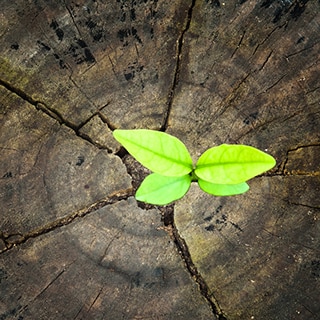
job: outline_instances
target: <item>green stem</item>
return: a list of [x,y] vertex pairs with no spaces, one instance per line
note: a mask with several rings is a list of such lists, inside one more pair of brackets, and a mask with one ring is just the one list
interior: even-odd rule
[[197,182],[198,181],[198,177],[196,175],[194,171],[194,170],[193,168],[192,172],[189,173],[190,177],[191,175],[192,182]]

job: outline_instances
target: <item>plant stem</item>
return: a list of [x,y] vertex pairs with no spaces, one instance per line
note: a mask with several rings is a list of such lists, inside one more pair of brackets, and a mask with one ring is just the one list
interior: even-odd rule
[[191,175],[192,182],[197,182],[198,181],[198,177],[196,175],[194,171],[194,170],[193,168],[192,172],[189,173],[190,177]]

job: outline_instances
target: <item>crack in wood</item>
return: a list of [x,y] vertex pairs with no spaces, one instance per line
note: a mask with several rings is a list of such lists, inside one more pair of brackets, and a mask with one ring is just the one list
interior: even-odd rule
[[65,269],[63,269],[49,282],[43,289],[33,300],[34,301],[40,296],[55,282],[65,271]]
[[252,55],[253,56],[255,55],[259,48],[260,47],[269,39],[276,30],[280,29],[287,24],[285,23],[279,26],[277,26],[270,31],[269,34],[267,34],[265,38],[259,43],[258,43],[253,52]]
[[302,206],[302,207],[306,207],[310,209],[312,209],[319,210],[320,208],[320,206],[312,206],[307,204],[296,202],[292,202],[294,201],[287,200],[286,202],[291,205]]
[[266,91],[264,92],[267,92],[273,88],[279,83],[280,83],[281,80],[286,77],[286,74],[283,75],[270,86],[264,90]]
[[[42,111],[50,117],[57,121],[61,124],[65,124],[67,125],[65,121],[60,114],[60,113],[55,110],[50,108],[43,103],[44,102],[34,100],[32,97],[20,89],[5,81],[1,79],[0,80],[0,85],[9,91],[15,94],[21,98],[23,100],[27,102],[33,106],[38,110]],[[70,127],[72,127],[72,124],[70,124]]]
[[202,276],[197,269],[193,261],[186,242],[180,235],[174,223],[173,222],[170,226],[177,249],[185,264],[187,269],[191,276],[199,286],[200,292],[206,300],[210,306],[212,312],[216,319],[221,320],[227,320],[221,309],[217,300],[214,295],[210,290],[207,284]]
[[[93,113],[90,117],[81,123],[77,126],[63,117],[59,111],[50,107],[43,102],[42,101],[38,101],[34,99],[29,95],[20,89],[5,81],[0,78],[0,85],[6,89],[10,92],[15,94],[28,103],[33,106],[37,110],[42,112],[59,123],[60,125],[64,125],[69,128],[73,130],[76,135],[84,140],[85,140],[99,149],[105,149],[108,153],[112,153],[111,149],[96,142],[92,140],[89,136],[85,134],[80,132],[80,129],[91,120],[94,116],[98,115],[101,119],[108,127],[112,132],[115,128],[101,112],[101,110],[107,106],[110,102],[97,109],[97,111]],[[71,77],[70,76],[70,80],[75,84]]]
[[[239,142],[242,138],[256,130],[258,130],[264,128],[280,121],[282,122],[280,123],[284,123],[289,120],[292,119],[297,116],[301,115],[305,110],[304,106],[303,108],[299,109],[292,114],[291,114],[288,116],[281,118],[283,117],[276,117],[276,116],[268,120],[267,118],[265,122],[258,122],[253,125],[251,123],[251,127],[245,132],[239,135],[235,138],[234,139],[235,142]],[[264,92],[262,92],[257,94],[257,98],[264,94]]]
[[66,10],[67,8],[68,14],[69,14],[74,25],[80,37],[82,38],[82,35],[79,28],[78,27],[76,23],[73,15],[71,11],[71,10],[66,3],[66,2],[67,1],[63,0]]
[[186,20],[185,26],[181,32],[177,41],[176,50],[176,62],[173,80],[172,79],[172,84],[169,93],[167,103],[167,109],[165,113],[163,123],[160,129],[160,131],[166,131],[166,130],[168,126],[168,121],[170,116],[174,98],[176,88],[178,84],[179,80],[180,71],[181,65],[181,61],[184,37],[186,32],[189,30],[192,18],[193,10],[195,6],[196,2],[196,0],[192,0],[191,4],[188,10]]
[[297,55],[304,53],[309,50],[316,46],[316,45],[320,43],[320,40],[313,42],[312,45],[311,45],[300,50],[293,53],[289,54],[284,57],[288,60],[290,60],[288,59],[294,56]]
[[[320,89],[320,86],[318,86],[316,87],[311,89],[306,92],[306,96],[307,95],[311,94]],[[316,102],[318,102],[317,100]]]
[[18,96],[23,100],[27,102],[36,108],[36,109],[41,111],[61,124],[63,124],[74,130],[76,129],[76,126],[69,122],[64,119],[63,118],[61,114],[56,110],[51,108],[44,103],[45,102],[35,100],[29,95],[20,89],[5,81],[1,79],[0,80],[0,85],[12,93],[16,94]]
[[[104,288],[103,285],[99,290],[97,294],[91,303],[88,308],[86,308],[86,303],[83,304],[77,313],[74,317],[73,319],[75,320],[79,318],[77,317],[83,312],[85,312],[87,314],[89,313],[96,302],[101,294]],[[88,310],[83,311],[85,308]]]
[[113,131],[117,128],[112,124],[111,124],[109,120],[101,111],[108,106],[111,102],[112,101],[108,101],[106,104],[98,108],[96,112],[95,112],[89,117],[84,121],[79,124],[76,129],[76,134],[80,137],[86,140],[98,148],[101,149],[107,150],[108,153],[113,153],[113,152],[110,148],[95,141],[88,135],[80,131],[83,127],[91,121],[94,117],[98,116],[103,123],[107,126],[110,131]]
[[272,49],[266,58],[262,65],[259,69],[259,71],[263,70],[265,66],[269,60],[272,54],[273,54],[273,50]]
[[283,162],[279,164],[279,168],[277,170],[276,175],[285,176],[298,176],[296,175],[303,176],[315,176],[320,174],[320,172],[319,171],[315,172],[305,173],[297,174],[299,173],[291,173],[288,171],[286,169],[289,159],[290,155],[290,153],[293,153],[299,150],[304,148],[315,147],[319,147],[320,145],[320,144],[316,143],[307,145],[299,146],[298,146],[292,149],[287,150],[286,154],[286,158]]
[[99,259],[98,262],[99,265],[102,265],[102,263],[108,252],[110,247],[111,247],[112,244],[115,240],[120,238],[120,234],[123,232],[122,227],[111,239],[107,245],[103,253]]
[[232,59],[240,47],[244,38],[246,31],[244,31],[240,38],[240,39],[236,47],[231,56]]
[[214,118],[218,118],[222,116],[230,107],[234,107],[236,103],[234,103],[238,98],[239,100],[239,91],[241,95],[241,87],[245,84],[247,80],[252,74],[252,72],[249,72],[244,76],[232,90],[230,94],[222,101],[217,109],[212,116]]
[[164,224],[164,229],[169,235],[172,238],[175,245],[192,279],[196,282],[199,287],[200,293],[208,303],[214,316],[218,320],[227,320],[220,307],[218,302],[209,288],[204,279],[193,262],[186,241],[181,237],[177,228],[174,222],[174,203],[165,207],[159,208],[162,214],[162,220]]
[[302,307],[306,309],[312,316],[316,317],[318,315],[315,313],[303,303],[301,303]]
[[[78,85],[76,81],[73,77],[73,75],[72,77],[73,71],[69,77],[69,79],[74,86],[79,92],[82,95],[87,99],[91,106],[92,106],[97,109],[99,108],[96,105],[86,93],[86,92],[83,91],[85,90],[82,90],[81,86]],[[79,129],[79,126],[76,128]],[[81,127],[81,124],[80,125]]]
[[98,293],[90,305],[87,311],[88,314],[93,307],[96,302],[101,294],[103,290],[103,287],[101,287]]
[[[54,277],[38,294],[18,311],[18,314],[20,314],[27,309],[28,309],[30,303],[32,303],[38,299],[49,287],[51,287],[54,282],[60,278],[60,277],[74,262],[74,261],[66,265],[63,266],[63,267]],[[21,319],[23,318],[22,316]],[[20,320],[20,317],[19,318]]]
[[[19,311],[18,314],[20,314],[26,310],[27,309],[28,309],[30,303],[32,303],[37,300],[37,298],[41,296],[58,278],[64,273],[65,269],[62,269],[40,292],[30,301],[29,300],[29,304],[24,305]],[[21,318],[23,318],[22,316]],[[20,320],[20,317],[19,318]]]
[[81,218],[106,206],[114,204],[122,200],[126,200],[133,195],[133,190],[131,189],[120,191],[115,193],[88,206],[76,211],[71,214],[56,220],[45,225],[38,229],[29,232],[23,235],[18,233],[14,234],[10,234],[0,233],[0,240],[4,241],[5,247],[3,250],[0,250],[0,254],[11,249],[15,246],[19,245],[26,242],[28,240],[51,232],[60,227],[68,225],[76,220],[76,219]]

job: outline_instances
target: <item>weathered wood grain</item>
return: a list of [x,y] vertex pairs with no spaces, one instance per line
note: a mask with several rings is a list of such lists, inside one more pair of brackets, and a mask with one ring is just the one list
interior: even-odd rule
[[126,201],[120,201],[116,204],[105,207],[64,227],[59,228],[0,255],[0,311],[1,319],[182,319],[192,318],[204,320],[214,318],[206,301],[200,294],[196,284],[192,281],[176,251],[174,243],[169,240],[167,234],[162,230],[158,210],[144,211],[138,208],[134,199],[130,198]]
[[[1,2],[0,23],[0,141],[0,319],[206,319],[319,320],[319,260],[320,118],[319,81],[320,41],[320,1],[241,1],[197,0],[168,2],[164,0],[14,1]],[[131,196],[142,170],[121,151],[112,137],[113,128],[143,128],[166,130],[185,142],[195,160],[205,149],[221,143],[245,143],[267,151],[276,157],[277,165],[272,171],[250,182],[251,190],[245,195],[217,199],[204,194],[195,186],[174,207],[174,223],[167,234],[162,231],[160,209],[141,209]],[[179,234],[186,241],[178,246],[187,266],[183,265],[171,237]]]
[[189,246],[190,253],[196,266],[206,281],[227,319],[318,319],[320,314],[319,303],[319,226],[320,203],[318,195],[320,190],[320,139],[319,62],[320,55],[319,38],[320,8],[319,3],[310,1],[289,1],[285,2],[267,1],[227,2],[196,2],[189,30],[185,34],[178,86],[176,92],[169,121],[169,131],[183,138],[196,159],[207,148],[220,143],[243,143],[265,149],[277,158],[277,167],[266,176],[250,182],[251,190],[246,194],[230,198],[214,198],[204,194],[194,185],[186,198],[175,206],[175,223],[181,235]]
[[8,242],[13,235],[15,239],[18,235],[22,240],[27,233],[36,233],[38,228],[48,227],[58,219],[62,219],[91,206],[91,205],[116,194],[124,194],[131,190],[130,179],[120,159],[104,150],[100,150],[85,140],[77,136],[72,130],[52,119],[31,105],[15,95],[6,93],[2,90],[3,119],[1,119],[0,145],[2,158],[5,160],[1,162],[1,232]]
[[112,127],[151,127],[158,130],[162,125],[166,113],[168,96],[171,91],[176,63],[176,42],[186,21],[186,11],[192,1],[180,1],[168,6],[165,1],[137,1],[131,2],[114,0],[106,2],[88,1],[58,1],[52,2],[42,1],[32,2],[26,6],[24,1],[12,2],[4,1],[2,12],[2,42],[7,45],[2,49],[0,78],[18,87],[35,100],[43,102],[66,122],[78,127],[84,124],[89,118],[99,111]]

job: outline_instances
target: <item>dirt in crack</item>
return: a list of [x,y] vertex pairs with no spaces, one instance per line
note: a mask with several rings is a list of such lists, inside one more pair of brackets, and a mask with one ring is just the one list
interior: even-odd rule
[[[210,306],[215,319],[222,320],[227,320],[220,308],[215,298],[209,293],[209,289],[206,283],[194,264],[193,262],[185,240],[181,237],[174,223],[174,204],[170,204],[165,206],[158,206],[145,203],[138,201],[138,206],[145,210],[149,210],[155,208],[161,212],[162,219],[165,229],[173,240],[181,257],[185,263],[187,269],[190,274],[191,278],[195,280],[199,287],[201,293]],[[124,148],[121,148],[117,154],[121,159],[127,169],[128,174],[132,177],[133,192],[135,193],[141,182],[150,172],[149,170],[144,167],[130,155],[128,153]]]
[[187,269],[191,276],[191,278],[195,280],[199,287],[202,296],[206,299],[209,304],[211,308],[212,312],[216,319],[221,320],[227,320],[220,307],[213,295],[209,293],[209,288],[205,281],[197,269],[192,260],[192,258],[187,245],[184,239],[180,235],[174,223],[174,205],[173,204],[159,208],[162,214],[162,220],[165,226],[167,231],[174,241],[179,253],[185,264]]
[[[185,263],[187,269],[190,274],[191,278],[195,280],[199,287],[201,294],[207,301],[211,308],[214,317],[218,320],[227,320],[216,300],[209,292],[209,288],[193,262],[185,240],[181,237],[174,223],[174,204],[170,204],[165,206],[158,206],[145,203],[138,201],[138,206],[143,209],[148,210],[155,208],[161,212],[162,219],[165,229],[174,242],[182,259]],[[133,193],[135,193],[141,182],[151,172],[143,166],[136,160],[122,147],[116,154],[121,160],[126,167],[129,175],[131,176],[132,180]]]

